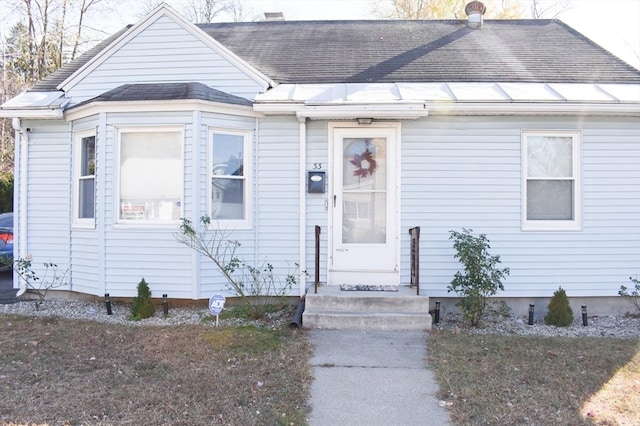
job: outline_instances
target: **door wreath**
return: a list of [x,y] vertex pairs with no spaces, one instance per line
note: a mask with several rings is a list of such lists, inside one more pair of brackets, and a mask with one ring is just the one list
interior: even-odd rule
[[354,175],[363,178],[373,175],[377,166],[376,161],[373,157],[372,153],[367,147],[364,152],[360,154],[355,154],[353,158],[350,162],[355,166]]

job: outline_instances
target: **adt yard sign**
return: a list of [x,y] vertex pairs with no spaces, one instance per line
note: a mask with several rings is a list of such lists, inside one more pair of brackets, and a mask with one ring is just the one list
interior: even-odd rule
[[212,314],[217,315],[218,315],[222,312],[226,300],[224,296],[219,294],[216,294],[211,297],[209,301],[209,308]]

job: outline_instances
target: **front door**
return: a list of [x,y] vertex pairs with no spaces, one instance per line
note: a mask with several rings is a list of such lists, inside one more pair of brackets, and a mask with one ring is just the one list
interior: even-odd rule
[[399,125],[374,126],[360,127],[332,127],[332,155],[334,160],[332,186],[332,211],[329,284],[364,284],[399,285],[399,239],[398,218],[399,204],[397,171],[398,165],[397,145],[399,141]]

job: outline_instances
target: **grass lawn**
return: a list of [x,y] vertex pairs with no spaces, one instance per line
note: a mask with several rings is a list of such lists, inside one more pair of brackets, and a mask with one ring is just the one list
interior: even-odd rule
[[0,406],[0,424],[49,424],[53,425],[104,424],[158,425],[162,424],[287,425],[304,425],[308,414],[307,399],[311,376],[308,364],[310,348],[304,332],[286,328],[273,330],[267,327],[241,326],[216,328],[209,325],[159,326],[128,326],[76,320],[0,315],[0,384],[2,399]]
[[437,331],[428,336],[429,365],[435,372],[440,388],[439,398],[447,403],[454,425],[640,425],[640,341],[633,339],[474,335],[449,331]]

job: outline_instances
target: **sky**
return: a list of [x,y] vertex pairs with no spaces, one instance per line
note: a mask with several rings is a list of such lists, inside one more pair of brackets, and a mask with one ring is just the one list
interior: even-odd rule
[[[571,6],[558,18],[617,56],[640,69],[640,0],[568,0]],[[283,12],[286,20],[372,19],[376,18],[373,13],[373,3],[380,0],[242,0],[258,16],[263,16],[263,12]],[[120,0],[122,5],[113,15],[111,19],[103,19],[97,26],[109,33],[114,33],[125,25],[137,22],[140,18],[142,5],[147,2],[153,3],[161,0]],[[13,13],[8,0],[0,0],[0,35],[6,35]],[[178,10],[191,0],[163,0]]]

